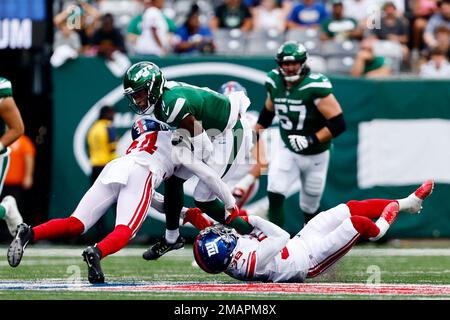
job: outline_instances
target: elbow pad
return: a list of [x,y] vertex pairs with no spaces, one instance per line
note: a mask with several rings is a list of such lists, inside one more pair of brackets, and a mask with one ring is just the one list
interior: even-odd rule
[[329,119],[326,126],[330,131],[333,137],[336,137],[342,133],[346,130],[346,123],[342,113],[330,119]]
[[270,111],[265,107],[264,106],[259,115],[259,117],[257,123],[264,127],[265,128],[269,127],[272,123],[274,116],[275,118],[275,113],[274,111]]

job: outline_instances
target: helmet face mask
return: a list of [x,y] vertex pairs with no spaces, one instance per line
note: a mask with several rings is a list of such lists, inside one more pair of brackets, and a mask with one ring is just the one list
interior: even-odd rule
[[124,94],[130,102],[129,106],[136,114],[152,114],[156,104],[162,95],[165,82],[165,79],[159,67],[150,62],[140,62],[131,66],[127,71],[123,81],[124,90]]
[[288,41],[283,44],[279,49],[276,58],[277,63],[279,67],[279,70],[286,82],[294,82],[300,79],[302,74],[306,67],[306,63],[308,56],[306,49],[303,45],[298,42],[294,41]]
[[209,227],[200,232],[194,245],[194,256],[197,263],[205,272],[216,274],[225,271],[231,261],[233,252],[238,240],[238,236],[234,231],[223,226],[212,226],[214,227]]

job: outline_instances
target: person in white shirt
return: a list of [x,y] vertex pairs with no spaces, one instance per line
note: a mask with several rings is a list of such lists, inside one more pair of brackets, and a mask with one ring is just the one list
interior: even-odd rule
[[148,8],[145,11],[142,18],[142,32],[136,41],[135,50],[136,54],[149,55],[163,56],[169,53],[170,47],[170,38],[169,27],[162,11],[165,0],[153,0],[152,5]]
[[433,78],[450,79],[450,64],[446,56],[446,52],[439,48],[436,48],[431,51],[431,57],[429,61],[421,66],[420,69],[419,76],[425,78]]
[[[239,235],[234,230],[219,226],[210,226],[203,230],[198,236],[194,244],[194,256],[199,267],[206,272],[215,274],[223,272],[233,278],[240,280],[272,282],[302,282],[307,278],[313,278],[327,270],[349,251],[359,238],[366,238],[372,241],[380,239],[387,231],[396,218],[400,210],[414,214],[419,213],[422,208],[422,201],[432,193],[434,185],[433,180],[428,180],[413,193],[407,197],[399,200],[373,199],[362,201],[353,200],[320,213],[316,216],[298,233],[292,239],[288,233],[276,225],[257,216],[248,216],[248,222],[255,227],[251,235]],[[378,219],[374,223],[371,219]]]

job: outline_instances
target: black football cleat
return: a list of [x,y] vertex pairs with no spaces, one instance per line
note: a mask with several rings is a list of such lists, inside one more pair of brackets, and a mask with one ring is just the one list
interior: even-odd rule
[[33,240],[34,234],[32,227],[22,222],[17,228],[17,232],[15,237],[8,248],[7,255],[8,262],[11,267],[17,267],[20,263],[24,253],[24,251],[28,243]]
[[83,251],[82,255],[88,267],[88,279],[91,284],[97,284],[104,283],[104,275],[101,266],[100,262],[101,258],[101,253],[99,249],[95,246],[89,246]]
[[185,243],[185,239],[183,237],[179,236],[176,242],[172,244],[168,244],[166,241],[165,237],[163,237],[155,244],[150,248],[143,253],[143,258],[146,260],[155,260],[170,251],[183,248]]

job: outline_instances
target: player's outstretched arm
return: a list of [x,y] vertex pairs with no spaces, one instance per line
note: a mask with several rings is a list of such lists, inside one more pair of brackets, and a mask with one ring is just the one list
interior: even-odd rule
[[6,124],[8,128],[4,135],[0,137],[0,150],[10,145],[22,135],[24,134],[24,126],[23,121],[18,108],[13,98],[11,97],[5,97],[0,103],[0,116]]
[[264,266],[272,260],[285,246],[290,239],[289,233],[273,223],[262,218],[257,216],[248,216],[248,222],[256,228],[263,232],[267,237],[263,240],[260,243],[257,250],[258,267],[264,268]]
[[204,163],[191,155],[193,154],[184,146],[174,146],[174,155],[177,159],[175,160],[196,176],[209,187],[218,198],[223,202],[226,209],[232,209],[235,205],[235,199],[232,195],[230,190],[227,185],[223,182],[214,170]]

